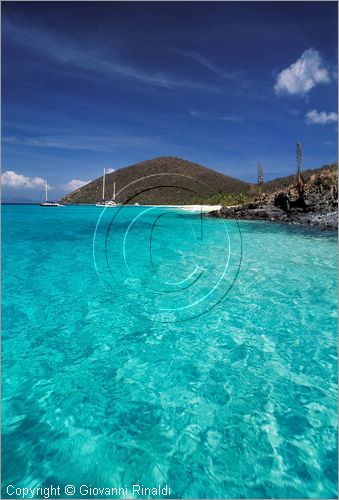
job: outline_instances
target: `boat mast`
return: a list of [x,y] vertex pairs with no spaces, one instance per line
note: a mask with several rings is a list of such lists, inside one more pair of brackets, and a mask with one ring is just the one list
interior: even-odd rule
[[48,199],[48,184],[46,179],[45,184],[45,200],[47,203]]
[[104,167],[103,174],[103,187],[102,200],[105,201],[105,169]]
[[116,184],[114,181],[113,192],[113,200],[115,203],[116,197]]

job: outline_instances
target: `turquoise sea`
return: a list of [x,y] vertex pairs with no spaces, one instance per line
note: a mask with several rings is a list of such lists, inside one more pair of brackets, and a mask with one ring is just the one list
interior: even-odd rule
[[[147,207],[110,208],[86,207],[42,208],[38,206],[15,205],[2,208],[2,304],[2,498],[19,498],[5,490],[9,484],[18,487],[60,486],[63,499],[65,485],[74,485],[79,499],[79,485],[103,488],[170,485],[172,498],[333,498],[337,496],[337,234],[271,223],[210,220],[193,213]],[[93,492],[86,497],[106,498]]]

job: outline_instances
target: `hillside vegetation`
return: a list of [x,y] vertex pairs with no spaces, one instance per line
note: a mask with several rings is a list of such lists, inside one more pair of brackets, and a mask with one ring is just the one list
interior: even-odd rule
[[[287,188],[295,182],[295,176],[293,173],[292,175],[275,179],[264,183],[262,187],[262,191],[268,193],[272,193]],[[303,170],[301,173],[303,178],[305,182],[309,181],[311,177],[316,176],[320,176],[324,173],[329,172],[337,172],[338,167],[337,163],[333,163],[333,164],[320,167],[321,168]]]
[[279,179],[270,183],[271,188],[278,188],[273,191],[267,191],[259,193],[249,202],[233,205],[225,203],[221,209],[213,211],[210,215],[214,217],[229,219],[260,220],[266,220],[284,222],[294,224],[313,225],[335,230],[338,226],[338,176],[337,165],[334,164],[324,168],[311,170],[302,173],[300,180],[296,177]]
[[[106,175],[106,199],[111,199],[113,192],[113,183],[116,181],[117,201],[121,203],[158,204],[172,204],[176,205],[197,203],[214,194],[237,194],[249,191],[252,184],[225,175],[189,161],[170,156],[151,159],[128,167],[122,168]],[[102,201],[102,176],[63,198],[62,203],[87,204],[96,203]]]
[[[242,193],[233,193],[229,194],[219,193],[213,195],[206,198],[205,203],[212,205],[221,205],[226,206],[239,205],[255,201],[258,197],[261,198],[258,187],[254,185],[250,185],[250,188]],[[314,169],[308,169],[301,172],[302,178],[306,185],[307,186],[318,183],[321,187],[323,184],[325,190],[327,184],[333,185],[336,183],[336,179],[338,167],[337,163],[333,163],[333,164]],[[269,195],[277,192],[289,190],[295,188],[296,179],[295,174],[275,179],[262,184],[261,189],[261,195]]]
[[[259,191],[257,186],[235,178],[227,176],[195,163],[175,157],[169,156],[165,157],[159,157],[119,169],[112,173],[106,175],[106,183],[105,196],[106,200],[111,199],[113,194],[113,184],[116,183],[117,201],[121,203],[159,205],[169,204],[178,205],[191,204],[238,205],[256,200]],[[102,201],[102,176],[77,190],[65,196],[61,201],[66,204],[92,204]],[[271,180],[261,186],[262,193],[270,194],[292,188],[295,182],[295,174]],[[337,172],[337,164],[333,164],[314,169],[302,170],[302,179],[307,183],[317,178],[327,178],[329,174]]]

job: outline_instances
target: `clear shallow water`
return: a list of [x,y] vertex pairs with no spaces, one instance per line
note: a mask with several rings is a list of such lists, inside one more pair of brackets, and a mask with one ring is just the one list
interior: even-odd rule
[[81,485],[116,487],[139,483],[149,487],[169,483],[173,497],[262,497],[337,497],[337,315],[337,246],[336,235],[267,223],[242,222],[239,229],[235,223],[216,220],[203,221],[203,239],[199,216],[172,212],[157,219],[161,212],[153,211],[141,216],[142,207],[125,209],[112,221],[114,209],[106,210],[98,224],[100,207],[66,207],[52,210],[31,206],[4,206],[3,211],[3,331],[2,486]]

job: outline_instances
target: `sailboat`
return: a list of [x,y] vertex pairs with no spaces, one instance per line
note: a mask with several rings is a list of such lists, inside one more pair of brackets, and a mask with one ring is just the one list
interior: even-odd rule
[[106,171],[104,167],[103,176],[103,185],[102,198],[102,202],[98,203],[96,203],[96,206],[105,207],[114,207],[118,205],[118,204],[116,201],[116,184],[114,181],[113,190],[113,196],[111,200],[105,200],[105,181]]
[[47,207],[54,207],[65,206],[56,202],[50,201],[48,201],[48,183],[46,179],[45,181],[45,202],[40,203],[40,206]]

